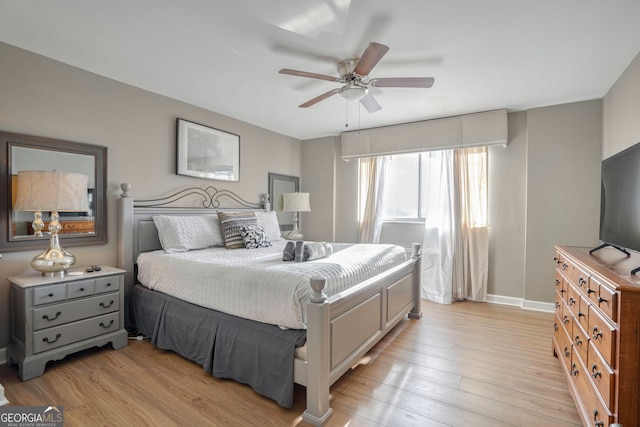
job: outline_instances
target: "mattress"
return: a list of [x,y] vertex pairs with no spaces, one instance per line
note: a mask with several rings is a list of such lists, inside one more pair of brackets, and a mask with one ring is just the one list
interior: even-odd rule
[[406,260],[405,249],[397,245],[364,244],[333,244],[333,253],[330,257],[306,262],[282,261],[282,254],[286,241],[277,241],[271,247],[255,249],[229,249],[218,247],[185,252],[171,253],[156,251],[140,254],[137,260],[139,282],[149,288],[197,305],[259,322],[277,325],[284,328],[306,329],[306,305],[312,292],[309,283],[311,277],[322,277],[327,280],[326,295],[331,296],[400,264]]

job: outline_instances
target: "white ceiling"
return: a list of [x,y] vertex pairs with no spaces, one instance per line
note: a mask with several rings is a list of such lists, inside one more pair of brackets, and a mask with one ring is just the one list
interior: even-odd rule
[[[603,97],[640,49],[640,0],[331,0],[28,0],[0,0],[0,40],[60,61],[126,83],[303,140],[350,130],[504,108],[512,111]],[[287,68],[337,76],[336,62],[359,55],[372,40],[391,47],[369,77],[435,76],[435,83],[432,89],[375,88],[371,89],[383,110],[370,114],[336,95],[308,109],[297,108],[300,104],[340,85],[331,82],[279,74],[278,69]]]

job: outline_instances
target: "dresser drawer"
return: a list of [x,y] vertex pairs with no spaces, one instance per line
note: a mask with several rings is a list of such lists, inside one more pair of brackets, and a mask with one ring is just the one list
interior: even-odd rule
[[593,343],[605,360],[612,368],[615,368],[615,360],[616,332],[617,332],[614,326],[604,319],[598,311],[593,305],[589,307],[589,328],[587,332]]
[[615,384],[615,374],[613,370],[603,359],[596,349],[592,342],[591,344],[590,342],[588,351],[587,366],[593,382],[598,390],[603,401],[610,410],[614,405],[614,398],[615,394],[614,390]]
[[589,426],[600,426],[605,427],[610,425],[613,421],[613,416],[607,407],[603,405],[598,393],[591,382],[589,372],[585,367],[582,361],[576,359],[572,364],[572,376],[579,394],[579,397],[589,418]]
[[577,316],[579,311],[579,306],[581,297],[576,287],[572,285],[569,285],[567,291],[567,305],[571,312],[572,316]]
[[67,298],[70,299],[83,297],[88,296],[94,294],[94,290],[95,284],[94,280],[84,280],[80,281],[69,282],[67,285]]
[[567,371],[571,370],[570,369],[571,363],[571,344],[567,332],[563,326],[560,318],[556,316],[555,320],[554,331],[554,337],[557,346],[556,350],[558,358],[562,360],[564,364]]
[[618,323],[617,312],[617,293],[607,287],[594,278],[591,278],[590,289],[593,291],[588,295],[595,305],[596,305],[614,322]]
[[33,298],[34,298],[33,305],[39,305],[61,301],[66,299],[66,284],[53,284],[55,285],[50,285],[38,287],[34,289]]
[[104,315],[38,331],[34,332],[33,337],[33,348],[34,353],[38,353],[49,350],[69,344],[117,330],[120,328],[119,321],[119,313],[116,312]]
[[106,277],[102,277],[95,279],[95,292],[96,294],[100,293],[118,291],[120,288],[120,276],[108,276]]
[[585,332],[587,331],[589,326],[588,322],[588,318],[590,302],[586,297],[582,296],[581,295],[579,305],[579,309],[576,315],[576,319],[577,319],[579,324]]
[[82,300],[72,301],[45,307],[35,308],[33,311],[33,329],[38,330],[55,326],[98,315],[120,310],[119,301],[119,295],[116,293],[87,298]]
[[571,341],[575,351],[578,353],[583,361],[587,361],[588,348],[589,344],[589,340],[585,333],[579,325],[576,318],[574,316],[572,323],[573,327],[572,328]]
[[569,271],[569,276],[572,281],[580,290],[582,292],[586,295],[587,294],[587,290],[589,278],[589,274],[580,268],[570,262]]

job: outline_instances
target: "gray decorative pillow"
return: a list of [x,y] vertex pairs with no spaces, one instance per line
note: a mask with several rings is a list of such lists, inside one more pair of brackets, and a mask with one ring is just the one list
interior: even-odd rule
[[219,212],[218,215],[226,249],[231,249],[244,248],[245,246],[241,233],[241,226],[257,226],[257,219],[254,212],[248,211],[246,212]]
[[240,230],[244,244],[247,249],[253,249],[267,247],[271,246],[271,243],[265,232],[264,227],[256,225],[250,225],[246,226],[241,226]]

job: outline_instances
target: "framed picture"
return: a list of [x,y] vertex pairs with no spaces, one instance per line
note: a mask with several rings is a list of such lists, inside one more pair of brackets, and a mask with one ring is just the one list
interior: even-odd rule
[[240,136],[178,118],[177,123],[177,174],[208,179],[226,181],[239,181],[240,165]]
[[282,193],[288,193],[299,192],[299,177],[284,175],[273,173],[269,173],[269,185],[268,183],[269,199],[272,204],[272,208],[276,213],[278,221],[281,231],[289,231],[293,230],[293,212],[283,212],[283,200]]

